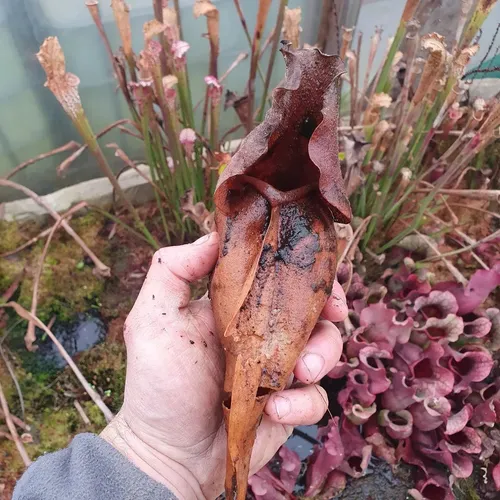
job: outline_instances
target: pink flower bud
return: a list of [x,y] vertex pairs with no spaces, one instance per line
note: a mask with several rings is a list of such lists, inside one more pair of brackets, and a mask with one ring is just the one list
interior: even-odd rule
[[185,150],[188,156],[192,156],[194,149],[194,144],[196,140],[196,134],[194,130],[190,128],[186,128],[181,131],[179,135],[179,139]]
[[190,45],[186,42],[181,40],[177,40],[172,44],[171,48],[172,54],[174,58],[174,62],[177,69],[180,70],[184,68],[186,63],[186,54],[190,47]]

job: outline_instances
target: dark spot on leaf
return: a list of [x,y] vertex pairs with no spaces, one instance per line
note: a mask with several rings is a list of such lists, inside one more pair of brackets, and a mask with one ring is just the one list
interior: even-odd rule
[[230,241],[233,225],[233,219],[229,217],[228,217],[226,221],[226,229],[223,242],[222,251],[222,256],[226,256],[228,252],[228,246]]
[[300,125],[300,135],[308,139],[311,138],[312,135],[316,127],[316,122],[314,118],[309,116],[308,116],[303,119],[303,120]]
[[208,345],[207,342],[204,340],[202,342],[205,348],[206,347],[207,349]]
[[276,254],[276,260],[280,260],[289,265],[295,265],[302,269],[306,269],[314,265],[316,253],[320,251],[319,239],[318,234],[313,231],[312,226],[312,221],[304,214],[304,210],[298,203],[292,202],[281,207],[280,212],[280,227],[278,247]]
[[161,257],[158,257],[158,263],[161,264],[162,262],[162,261]]
[[165,315],[168,313],[164,312],[161,314],[165,316]]
[[152,296],[152,300],[155,300],[155,296],[154,293]]
[[191,345],[194,345],[196,343],[192,340],[189,341]]

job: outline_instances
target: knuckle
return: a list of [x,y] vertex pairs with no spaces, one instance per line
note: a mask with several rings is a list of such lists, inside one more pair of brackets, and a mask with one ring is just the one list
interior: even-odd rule
[[169,249],[168,247],[164,247],[157,250],[155,252],[152,259],[152,264],[157,264],[155,263],[161,264],[167,260]]

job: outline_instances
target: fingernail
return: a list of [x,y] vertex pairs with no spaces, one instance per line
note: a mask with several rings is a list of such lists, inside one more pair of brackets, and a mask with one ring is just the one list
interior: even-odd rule
[[310,380],[307,381],[313,382],[317,380],[324,367],[325,363],[323,356],[316,354],[311,353],[307,353],[302,356],[302,360],[304,364],[310,375]]
[[282,396],[275,396],[273,399],[275,410],[279,420],[280,419],[281,419],[288,415],[291,411],[291,404],[289,399]]
[[203,236],[198,239],[194,242],[191,244],[196,245],[201,245],[206,243],[211,238],[212,234],[213,233],[209,233],[209,234]]

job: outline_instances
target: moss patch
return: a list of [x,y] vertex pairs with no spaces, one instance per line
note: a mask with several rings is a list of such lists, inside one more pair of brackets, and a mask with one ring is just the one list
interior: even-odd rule
[[[99,307],[98,298],[104,287],[104,281],[93,274],[93,266],[79,245],[68,235],[63,231],[59,231],[51,243],[44,263],[43,270],[39,285],[37,314],[42,321],[47,322],[55,315],[59,321],[69,321],[75,314],[86,311],[92,306]],[[106,260],[105,254],[107,240],[99,235],[104,220],[98,215],[90,213],[72,221],[72,227],[87,244],[102,260]],[[37,273],[45,241],[40,241],[31,250],[25,259],[26,276],[21,285],[18,300],[23,307],[30,308],[32,300],[34,277]]]
[[18,222],[9,222],[4,220],[0,220],[0,233],[2,237],[0,239],[0,254],[13,250],[19,246],[24,242],[20,228]]

